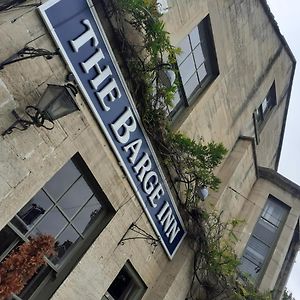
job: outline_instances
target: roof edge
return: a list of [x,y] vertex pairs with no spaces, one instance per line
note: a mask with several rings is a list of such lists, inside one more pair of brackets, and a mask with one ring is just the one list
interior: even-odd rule
[[296,64],[294,64],[293,67],[289,88],[284,114],[283,119],[283,123],[280,135],[280,138],[277,150],[277,155],[275,163],[275,169],[277,172],[278,168],[281,155],[281,151],[282,149],[284,136],[286,125],[287,118],[291,95],[292,88],[294,77]]
[[273,183],[286,191],[287,191],[292,195],[300,199],[300,186],[293,182],[276,171],[272,169],[263,167],[258,167],[259,177],[267,180]]
[[269,4],[268,6],[267,0],[260,0],[260,1],[267,16],[268,16],[271,23],[274,29],[282,43],[289,55],[294,64],[296,64],[296,60],[294,55],[291,50],[284,36],[281,34],[279,26],[275,19],[275,18],[271,10]]

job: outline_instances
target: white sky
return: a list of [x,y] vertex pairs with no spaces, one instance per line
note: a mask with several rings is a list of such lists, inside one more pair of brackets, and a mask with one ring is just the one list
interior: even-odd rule
[[[286,177],[300,185],[300,171],[298,174],[298,167],[300,167],[300,138],[299,134],[300,124],[300,103],[298,99],[300,95],[300,87],[298,83],[300,79],[300,73],[299,66],[297,63],[293,85],[291,99],[289,108],[282,152],[279,167],[279,172]],[[281,33],[284,35],[298,63],[300,60],[300,0],[267,0],[271,9],[280,28]],[[296,300],[300,300],[300,256],[299,253],[288,282],[287,287],[293,294]]]

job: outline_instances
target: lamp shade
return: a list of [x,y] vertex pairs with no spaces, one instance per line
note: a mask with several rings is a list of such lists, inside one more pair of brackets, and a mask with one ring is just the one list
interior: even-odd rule
[[66,115],[78,110],[78,108],[75,102],[75,97],[76,91],[75,87],[72,88],[68,85],[64,86],[49,84],[48,85],[37,106],[42,115],[45,119],[53,121]]
[[207,198],[208,194],[208,188],[206,186],[202,185],[203,186],[199,186],[197,192],[201,200],[205,200]]
[[170,69],[166,69],[168,70],[160,70],[159,73],[159,79],[160,81],[165,87],[170,88],[174,83],[176,79],[176,75],[174,71]]

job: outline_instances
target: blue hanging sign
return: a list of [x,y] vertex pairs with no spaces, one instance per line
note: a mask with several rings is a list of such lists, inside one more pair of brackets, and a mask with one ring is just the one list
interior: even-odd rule
[[75,77],[80,89],[124,170],[138,198],[162,244],[168,256],[172,258],[186,234],[183,223],[150,142],[142,126],[136,109],[108,42],[92,2],[87,0],[49,0],[39,7],[41,15],[67,64]]

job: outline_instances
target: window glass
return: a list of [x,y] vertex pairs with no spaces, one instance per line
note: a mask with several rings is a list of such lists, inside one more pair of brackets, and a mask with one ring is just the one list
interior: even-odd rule
[[80,209],[90,198],[93,194],[92,190],[90,188],[87,184],[83,177],[80,177],[69,189],[58,202],[59,207],[64,211],[68,217],[72,218]]
[[182,100],[180,96],[178,90],[174,95],[173,101],[172,102],[172,106],[168,106],[168,112],[171,113],[174,111],[176,111],[176,109],[179,105],[179,104]]
[[33,199],[27,203],[20,211],[17,215],[18,215],[25,225],[28,228],[32,227],[45,213],[52,205],[53,207],[53,203],[45,193],[42,189],[32,198]]
[[247,244],[245,256],[255,263],[260,264],[262,264],[265,258],[267,253],[268,253],[269,247],[266,245],[261,241],[254,237],[251,239],[250,239],[248,244]]
[[56,240],[55,248],[56,254],[55,256],[51,258],[51,262],[57,263],[63,258],[68,251],[72,249],[72,248],[75,243],[80,237],[79,235],[71,225],[69,225],[59,236]]
[[249,274],[252,278],[256,278],[260,270],[260,267],[255,264],[246,257],[243,256],[240,261],[240,265],[239,268],[240,272],[247,274]]
[[200,39],[198,26],[196,26],[191,32],[189,35],[190,36],[190,40],[192,48],[193,49],[200,43]]
[[181,64],[185,59],[191,52],[191,47],[188,35],[187,37],[186,37],[182,40],[178,46],[181,50],[181,53],[177,56],[177,60],[178,64]]
[[265,113],[268,107],[268,103],[267,98],[265,98],[262,103],[261,106],[262,104],[262,109],[263,115]]
[[286,214],[286,209],[279,204],[275,202],[271,201],[268,201],[266,206],[262,214],[262,217],[267,220],[272,224],[278,227],[280,224],[280,223],[285,216]]
[[189,97],[193,92],[195,90],[199,83],[197,73],[194,73],[187,83],[184,85],[184,89],[187,97]]
[[96,198],[97,197],[93,197],[83,208],[79,213],[74,219],[73,223],[80,233],[84,234],[85,231],[88,227],[97,217],[100,212],[101,208],[101,204],[99,202]]
[[275,237],[277,227],[273,225],[264,219],[262,218],[260,218],[260,219],[256,225],[255,230],[255,237],[262,241],[269,246],[271,245]]
[[194,65],[193,56],[190,54],[186,59],[179,67],[180,74],[183,85],[187,82],[195,71]]
[[205,78],[207,76],[207,72],[205,64],[203,63],[200,67],[197,72],[199,77],[200,82],[202,82]]
[[80,173],[72,161],[70,161],[64,166],[45,184],[44,189],[54,200],[56,200],[63,195],[62,194],[66,192],[69,187],[76,181],[76,179],[80,177]]
[[267,95],[263,100],[259,106],[254,112],[255,121],[254,125],[256,126],[255,130],[256,138],[257,143],[259,143],[259,138],[258,133],[262,130],[263,126],[265,123],[264,121],[266,120],[272,109],[276,104],[276,98],[275,83],[274,81]]
[[195,64],[197,69],[203,64],[205,60],[201,45],[199,44],[194,50],[194,54]]
[[37,224],[32,233],[32,234],[36,235],[39,234],[49,234],[55,237],[62,231],[67,224],[68,223],[66,219],[59,210],[55,207],[48,212],[42,220],[42,221]]

